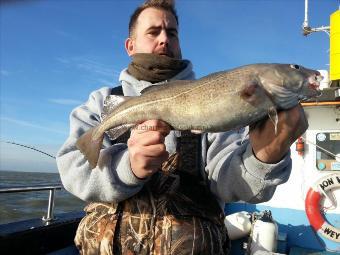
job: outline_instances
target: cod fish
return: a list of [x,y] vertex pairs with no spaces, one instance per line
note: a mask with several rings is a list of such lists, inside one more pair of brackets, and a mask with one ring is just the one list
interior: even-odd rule
[[252,64],[226,71],[214,73],[197,80],[184,81],[180,80],[152,86],[146,89],[142,95],[137,97],[128,97],[108,114],[101,124],[89,130],[80,137],[76,144],[78,148],[86,157],[92,168],[96,167],[105,132],[110,130],[111,134],[116,131],[116,138],[122,134],[122,130],[126,130],[146,120],[155,119],[161,120],[167,123],[175,130],[192,130],[204,132],[222,132],[246,126],[256,122],[268,115],[275,116],[277,109],[288,109],[297,105],[300,100],[320,96],[319,85],[322,77],[318,71],[305,68],[295,64]]

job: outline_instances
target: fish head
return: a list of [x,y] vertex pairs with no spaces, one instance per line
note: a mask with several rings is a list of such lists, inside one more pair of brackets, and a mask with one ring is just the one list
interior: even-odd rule
[[262,73],[259,73],[259,78],[263,86],[269,93],[274,102],[282,109],[287,109],[292,107],[296,105],[299,101],[311,98],[320,96],[321,92],[319,88],[320,82],[323,78],[319,71],[306,68],[300,65],[294,64],[270,64],[263,69]]

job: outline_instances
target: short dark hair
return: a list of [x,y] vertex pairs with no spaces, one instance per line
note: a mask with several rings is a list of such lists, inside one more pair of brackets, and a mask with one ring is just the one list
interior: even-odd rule
[[134,30],[136,26],[137,20],[142,11],[148,8],[153,8],[161,10],[170,12],[175,18],[178,26],[179,23],[178,20],[177,12],[176,12],[174,0],[147,0],[135,10],[133,14],[131,15],[129,25],[129,37],[132,37]]

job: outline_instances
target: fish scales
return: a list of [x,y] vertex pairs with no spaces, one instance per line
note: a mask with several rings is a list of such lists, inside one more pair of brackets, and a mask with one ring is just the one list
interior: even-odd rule
[[[170,124],[175,130],[189,130],[187,129],[201,130],[204,123],[204,131],[211,132],[220,132],[224,130],[244,126],[251,116],[255,121],[266,115],[267,110],[274,105],[262,89],[257,96],[263,99],[255,105],[253,105],[240,98],[241,91],[249,84],[246,82],[252,79],[251,74],[254,74],[249,67],[241,70],[215,73],[203,79],[194,81],[183,81],[178,83],[159,85],[157,90],[152,91],[131,101],[126,101],[116,108],[108,117],[113,122],[108,122],[107,125],[112,126],[117,126],[129,123],[137,123],[149,119],[160,119]],[[227,112],[232,113],[222,119],[221,117]],[[214,100],[215,104],[211,104],[212,100]],[[104,131],[107,128],[103,126]]]
[[287,109],[296,105],[301,98],[317,96],[319,93],[318,89],[320,78],[320,73],[297,65],[281,64],[254,64],[226,71],[215,73],[194,81],[173,81],[148,88],[141,96],[130,98],[118,105],[103,121],[98,127],[90,131],[78,140],[77,146],[89,159],[91,166],[96,166],[100,148],[96,148],[95,157],[93,154],[94,148],[90,148],[92,142],[92,147],[101,143],[105,131],[115,129],[119,130],[121,126],[128,125],[132,126],[147,120],[156,119],[164,121],[177,130],[200,130],[204,132],[221,132],[249,125],[261,119],[274,109]]

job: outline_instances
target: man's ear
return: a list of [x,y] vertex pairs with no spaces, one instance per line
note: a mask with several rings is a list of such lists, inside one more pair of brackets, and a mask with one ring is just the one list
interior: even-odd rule
[[125,48],[127,52],[128,55],[130,56],[134,54],[136,52],[134,52],[135,50],[134,43],[133,39],[129,37],[129,39],[128,37],[125,41]]

